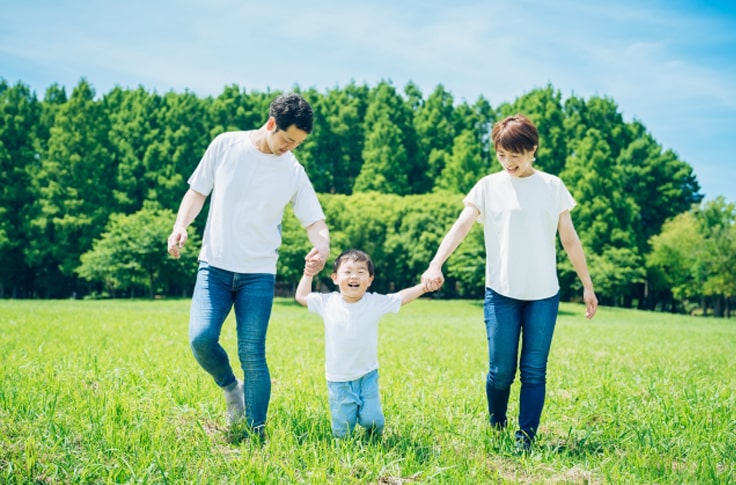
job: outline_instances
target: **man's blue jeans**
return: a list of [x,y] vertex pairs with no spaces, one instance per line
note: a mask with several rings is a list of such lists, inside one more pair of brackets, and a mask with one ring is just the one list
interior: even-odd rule
[[190,345],[196,361],[213,377],[216,384],[223,388],[230,387],[236,379],[227,354],[219,342],[223,324],[230,311],[234,307],[236,323],[238,356],[244,373],[244,394],[247,422],[252,428],[265,424],[271,389],[271,382],[265,354],[266,335],[274,297],[275,274],[248,274],[236,273],[209,266],[206,262],[200,262],[191,306],[189,330]]
[[[515,376],[518,362],[521,383],[519,409],[519,429],[532,440],[538,429],[546,392],[546,368],[559,306],[559,293],[547,299],[526,301],[505,297],[486,287],[484,306],[484,315],[487,333],[489,354],[489,370],[486,383],[486,391],[491,425],[498,427],[505,427],[507,422],[507,408],[511,385]],[[519,344],[521,340],[521,349],[519,357]]]

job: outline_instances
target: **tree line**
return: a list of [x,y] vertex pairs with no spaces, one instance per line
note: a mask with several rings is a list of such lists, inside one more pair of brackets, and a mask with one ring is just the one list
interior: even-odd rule
[[[296,151],[324,205],[335,251],[349,247],[365,248],[376,260],[376,290],[385,291],[415,283],[462,206],[462,197],[483,175],[500,170],[489,137],[491,125],[498,119],[521,111],[537,124],[541,138],[535,167],[562,177],[578,204],[572,215],[586,251],[602,304],[663,310],[729,313],[736,280],[736,208],[721,198],[705,203],[692,167],[671,150],[663,148],[640,120],[625,122],[614,100],[601,96],[564,98],[551,84],[493,108],[482,95],[475,102],[459,101],[441,84],[426,96],[411,82],[399,90],[388,80],[374,86],[351,84],[322,91],[293,88],[311,102],[315,113],[314,131]],[[206,220],[203,213],[189,230],[195,237],[182,261],[170,260],[164,244],[188,179],[210,141],[222,131],[256,128],[266,121],[268,106],[278,91],[250,91],[233,84],[216,96],[201,97],[187,91],[180,93],[116,87],[100,96],[84,78],[68,93],[59,84],[48,87],[42,100],[23,83],[0,82],[0,297],[59,298],[92,295],[128,296],[185,295],[191,291],[196,263],[196,242]],[[478,297],[482,291],[484,250],[479,226],[446,264],[447,283],[438,297]],[[279,287],[288,292],[298,280],[309,243],[287,209],[278,278]],[[580,293],[572,267],[561,257],[559,265],[563,299],[575,299]]]

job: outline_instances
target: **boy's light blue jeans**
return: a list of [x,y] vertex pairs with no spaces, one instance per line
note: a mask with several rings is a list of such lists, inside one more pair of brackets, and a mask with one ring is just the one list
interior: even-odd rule
[[[517,370],[517,358],[520,371],[519,429],[532,440],[538,429],[545,398],[547,362],[559,307],[559,293],[546,299],[526,301],[505,297],[486,287],[484,306],[484,314],[487,333],[489,354],[489,370],[486,383],[486,391],[491,425],[497,427],[505,427],[507,422],[507,408],[511,386]],[[519,357],[519,343],[521,339],[521,349]]]
[[357,424],[359,424],[375,434],[380,434],[384,427],[384,416],[381,408],[378,381],[378,371],[375,370],[354,381],[339,382],[327,381],[333,435],[338,438],[343,438],[351,433]]
[[271,391],[271,382],[265,354],[266,335],[274,297],[275,274],[248,274],[236,273],[209,266],[206,262],[200,262],[191,305],[189,331],[190,344],[194,357],[204,370],[212,376],[216,384],[222,388],[230,388],[236,379],[227,354],[219,342],[223,324],[231,309],[235,310],[238,355],[244,374],[244,395],[247,423],[254,428],[265,424]]

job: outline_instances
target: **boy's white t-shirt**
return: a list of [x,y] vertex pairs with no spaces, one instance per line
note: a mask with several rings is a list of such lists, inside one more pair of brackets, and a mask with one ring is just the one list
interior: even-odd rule
[[192,190],[205,195],[210,195],[210,207],[199,258],[212,266],[237,273],[264,273],[275,274],[279,247],[281,243],[281,223],[286,205],[291,202],[294,213],[301,223],[305,227],[325,217],[312,185],[304,169],[290,151],[280,156],[260,152],[250,139],[250,131],[224,132],[211,142],[199,164],[188,181]]
[[556,265],[556,237],[560,213],[574,208],[575,202],[562,180],[553,175],[537,171],[533,175],[522,178],[513,177],[505,172],[494,173],[483,178],[475,185],[464,199],[464,203],[473,205],[481,212],[477,221],[484,225],[486,256],[486,285],[501,295],[521,300],[537,300],[554,296],[559,290]]
[[381,317],[388,313],[396,313],[401,309],[402,299],[398,293],[390,294],[365,293],[359,301],[354,303],[346,303],[339,292],[323,293],[314,292],[307,296],[308,311],[319,314],[323,318],[325,330],[325,368],[326,380],[334,382],[343,382],[355,380],[378,368],[378,324]]

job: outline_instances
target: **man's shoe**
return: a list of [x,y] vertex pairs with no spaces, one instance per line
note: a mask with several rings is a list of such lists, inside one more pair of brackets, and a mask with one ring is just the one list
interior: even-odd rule
[[245,411],[244,396],[243,381],[238,380],[234,388],[230,390],[224,390],[224,395],[227,406],[226,417],[227,426],[229,427],[233,426],[239,422],[244,418]]

